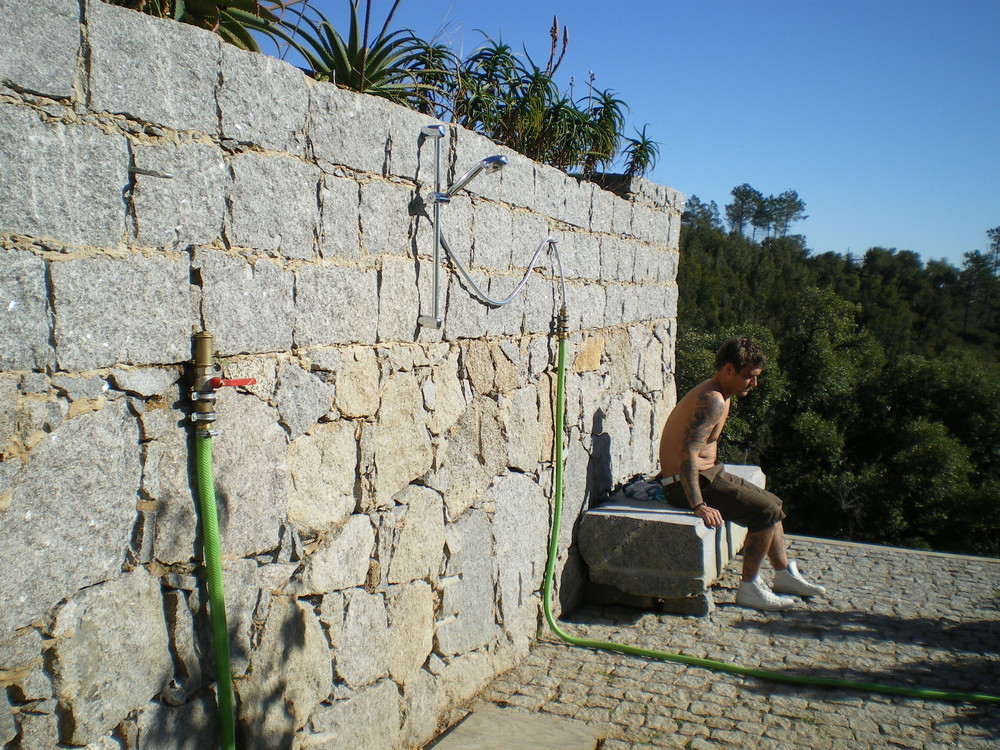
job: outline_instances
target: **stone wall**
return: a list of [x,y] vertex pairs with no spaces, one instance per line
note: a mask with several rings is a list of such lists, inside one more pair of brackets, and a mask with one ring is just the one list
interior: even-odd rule
[[[214,693],[188,424],[191,335],[211,331],[225,375],[257,378],[254,386],[220,391],[215,455],[226,591],[241,736],[248,748],[418,746],[434,735],[443,714],[522,658],[538,629],[553,470],[554,345],[548,333],[559,301],[553,263],[544,262],[516,302],[499,310],[484,307],[446,270],[441,330],[418,327],[418,314],[429,314],[432,240],[425,197],[433,185],[433,144],[421,141],[420,128],[435,121],[386,102],[314,82],[286,63],[226,46],[210,33],[89,0],[0,0],[0,547],[0,743],[13,748],[214,748]],[[570,319],[565,520],[558,567],[561,605],[571,606],[584,573],[573,545],[574,520],[595,493],[653,465],[656,429],[671,405],[680,194],[642,181],[631,181],[623,198],[526,159],[451,125],[444,146],[449,178],[494,152],[511,158],[502,173],[481,176],[442,209],[444,232],[479,282],[503,297],[543,237],[557,239],[567,273]]]

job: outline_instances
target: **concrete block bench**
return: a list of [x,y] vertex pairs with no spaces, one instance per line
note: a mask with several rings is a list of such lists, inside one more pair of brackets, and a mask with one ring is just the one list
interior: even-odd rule
[[[690,511],[675,508],[665,503],[661,491],[648,485],[656,481],[654,474],[617,491],[604,503],[585,512],[579,527],[579,550],[589,569],[589,582],[586,588],[587,599],[594,603],[627,605],[685,615],[706,615],[715,608],[710,585],[721,575],[725,565],[741,550],[746,534],[744,527],[728,523],[713,531]],[[759,486],[764,487],[765,476],[758,466],[726,465],[725,470]]]

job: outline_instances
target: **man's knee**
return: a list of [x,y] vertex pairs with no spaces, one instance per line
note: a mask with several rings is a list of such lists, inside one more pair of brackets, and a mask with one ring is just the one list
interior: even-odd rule
[[748,532],[757,532],[766,530],[779,524],[783,521],[786,516],[779,502],[772,502],[760,506],[753,522],[747,525]]

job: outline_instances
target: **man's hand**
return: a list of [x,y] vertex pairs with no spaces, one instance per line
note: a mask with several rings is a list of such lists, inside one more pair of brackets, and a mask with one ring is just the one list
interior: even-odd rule
[[707,527],[714,528],[720,527],[723,523],[723,519],[720,512],[716,509],[702,503],[698,508],[694,510],[695,515],[701,519]]

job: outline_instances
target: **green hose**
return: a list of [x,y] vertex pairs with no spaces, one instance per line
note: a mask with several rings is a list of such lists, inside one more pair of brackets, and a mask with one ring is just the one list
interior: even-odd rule
[[[555,634],[571,645],[614,652],[661,661],[667,661],[775,682],[856,690],[940,701],[989,703],[1000,704],[1000,695],[954,692],[893,686],[874,683],[828,678],[807,677],[744,667],[729,663],[602,641],[574,637],[562,631],[553,617],[551,600],[555,561],[558,553],[563,495],[563,467],[565,376],[565,327],[560,327],[557,334],[559,338],[555,424],[555,469],[552,523],[543,588],[543,611],[549,626]],[[565,307],[561,317],[565,320]]]
[[229,639],[222,577],[218,517],[215,493],[212,459],[212,437],[206,430],[197,429],[195,433],[196,470],[209,601],[209,608],[216,668],[219,718],[222,741],[222,750],[235,750],[235,732],[233,686],[230,662]]

